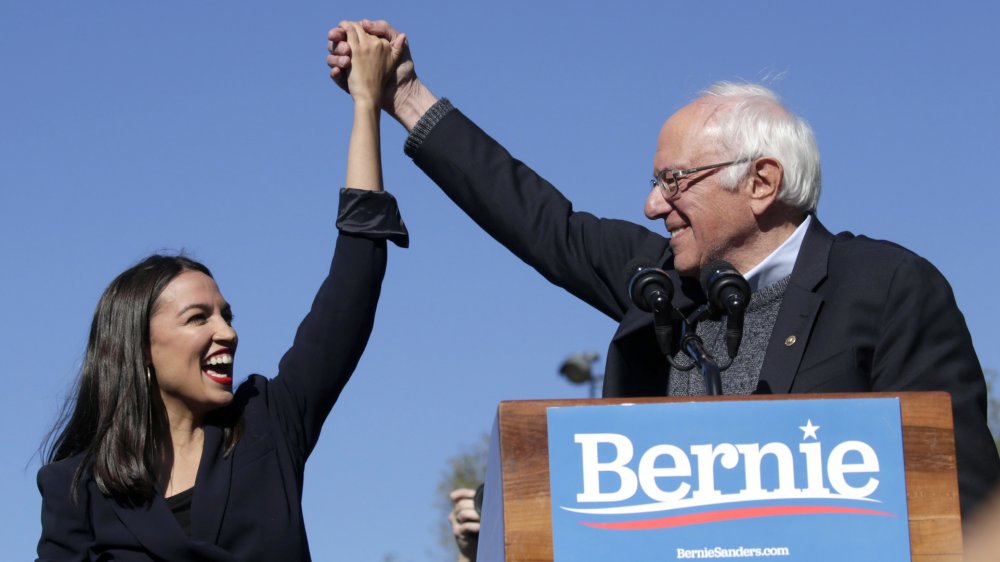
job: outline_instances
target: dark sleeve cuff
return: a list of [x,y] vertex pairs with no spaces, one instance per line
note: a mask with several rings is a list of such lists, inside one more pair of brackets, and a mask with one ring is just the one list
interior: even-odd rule
[[439,121],[455,108],[447,98],[440,98],[431,108],[427,110],[410,132],[404,144],[404,153],[408,156],[412,158],[426,137]]
[[342,188],[340,194],[339,210],[336,226],[342,232],[372,239],[387,239],[403,249],[409,246],[408,232],[400,214],[395,198],[387,192],[379,192],[348,188]]

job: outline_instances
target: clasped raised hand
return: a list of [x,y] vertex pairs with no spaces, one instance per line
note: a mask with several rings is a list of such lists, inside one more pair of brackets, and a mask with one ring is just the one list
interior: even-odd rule
[[[383,93],[402,55],[405,42],[405,34],[397,34],[390,40],[367,33],[360,22],[342,21],[339,26],[330,32],[330,53],[327,64],[331,66],[331,77],[351,94],[356,103],[371,103],[377,105],[383,97]],[[334,40],[334,30],[342,30],[344,39],[339,41]],[[346,55],[338,54],[347,51]],[[338,33],[337,38],[342,34]]]
[[[422,114],[436,99],[420,82],[416,75],[406,36],[382,20],[373,21],[365,19],[358,22],[344,22],[329,31],[327,64],[331,68],[330,75],[341,88],[350,91],[349,77],[351,70],[357,63],[352,60],[355,56],[348,35],[349,24],[358,25],[364,33],[387,41],[392,47],[394,54],[395,73],[385,81],[381,98],[382,108],[408,128],[412,127]],[[353,32],[360,37],[361,34],[355,26]],[[394,53],[398,49],[398,56]]]

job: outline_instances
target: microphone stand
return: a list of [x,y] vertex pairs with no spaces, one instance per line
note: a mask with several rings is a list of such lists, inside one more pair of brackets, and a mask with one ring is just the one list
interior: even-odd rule
[[704,385],[708,396],[722,396],[721,373],[721,369],[718,363],[714,358],[704,347],[703,341],[696,334],[686,332],[682,339],[682,346],[685,351],[698,367],[702,375]]
[[693,361],[693,365],[689,365],[686,370],[696,365],[703,376],[703,383],[708,396],[722,396],[721,372],[731,365],[732,359],[725,366],[720,365],[713,355],[705,349],[703,340],[697,336],[695,326],[700,321],[710,314],[708,305],[703,305],[694,311],[682,324],[681,346],[684,351]]

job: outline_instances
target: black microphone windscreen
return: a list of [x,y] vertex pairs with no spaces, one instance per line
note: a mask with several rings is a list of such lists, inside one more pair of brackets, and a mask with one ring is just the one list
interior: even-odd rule
[[626,283],[630,283],[635,275],[644,269],[655,267],[654,262],[648,258],[644,257],[636,257],[628,262],[625,268],[625,279]]
[[700,280],[701,286],[705,294],[708,294],[710,289],[709,285],[714,277],[723,273],[739,275],[738,271],[729,262],[722,260],[713,260],[701,269],[700,276]]

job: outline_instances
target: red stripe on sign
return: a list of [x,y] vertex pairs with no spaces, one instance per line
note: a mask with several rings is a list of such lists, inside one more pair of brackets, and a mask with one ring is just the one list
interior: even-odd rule
[[790,515],[831,514],[845,514],[895,516],[891,513],[866,509],[843,507],[821,506],[778,506],[772,507],[741,508],[737,509],[714,511],[644,520],[602,523],[592,522],[581,522],[582,525],[595,528],[619,530],[641,530],[685,526],[732,520]]

